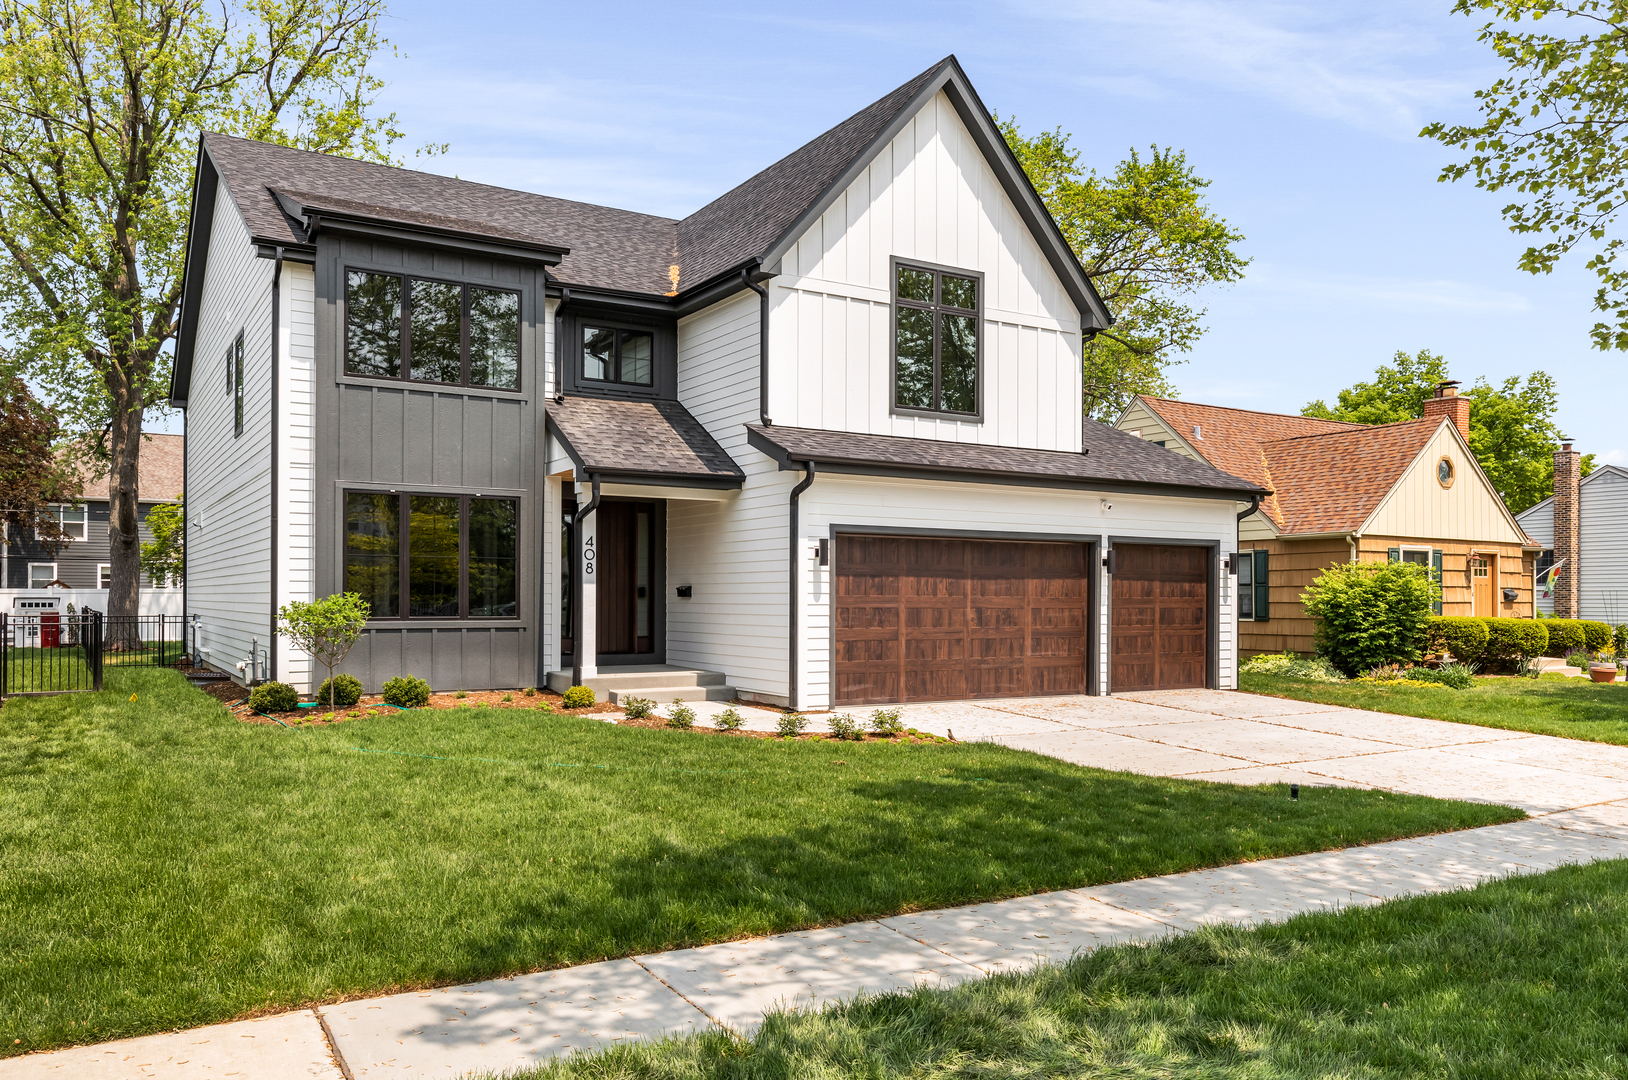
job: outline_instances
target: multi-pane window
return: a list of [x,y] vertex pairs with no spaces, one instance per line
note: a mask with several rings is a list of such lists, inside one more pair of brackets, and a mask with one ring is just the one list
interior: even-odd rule
[[653,374],[653,334],[649,332],[588,326],[583,328],[583,379],[639,386],[651,386]]
[[85,540],[86,536],[87,511],[83,505],[75,506],[71,504],[49,504],[47,512],[57,523],[62,532],[69,538],[75,540]]
[[898,410],[976,416],[979,412],[981,279],[978,275],[899,263],[894,265],[895,319],[894,371],[894,407]]
[[107,589],[111,587],[111,583],[112,577],[110,564],[98,564],[97,570],[98,582],[98,588]]
[[345,587],[369,602],[372,618],[474,618],[513,617],[518,614],[518,500],[465,496],[351,492],[346,494]]
[[46,588],[57,576],[55,563],[28,563],[28,570],[29,587],[35,589]]
[[354,375],[509,389],[519,388],[520,294],[513,291],[351,269],[347,274],[346,373]]

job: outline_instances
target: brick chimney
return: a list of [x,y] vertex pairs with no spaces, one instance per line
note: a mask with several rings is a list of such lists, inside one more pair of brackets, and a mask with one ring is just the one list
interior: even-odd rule
[[1553,546],[1555,562],[1564,564],[1552,579],[1555,615],[1567,618],[1580,618],[1579,558],[1580,554],[1580,454],[1574,451],[1570,442],[1564,442],[1554,456]]
[[1422,409],[1422,417],[1427,418],[1439,418],[1444,416],[1450,419],[1467,443],[1470,433],[1470,413],[1471,403],[1465,398],[1459,396],[1457,389],[1459,382],[1448,380],[1438,384],[1433,397],[1425,400]]

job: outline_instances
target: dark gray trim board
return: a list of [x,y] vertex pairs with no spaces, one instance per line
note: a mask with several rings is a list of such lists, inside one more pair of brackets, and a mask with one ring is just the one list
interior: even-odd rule
[[[1105,554],[1117,543],[1146,546],[1183,546],[1204,547],[1210,549],[1207,564],[1208,628],[1206,689],[1219,689],[1219,587],[1216,581],[1222,541],[1200,539],[1109,535]],[[1111,575],[1107,575],[1110,579],[1105,593],[1104,618],[1106,632],[1104,642],[1106,664],[1105,693],[1112,694],[1112,667],[1113,599]],[[1237,651],[1234,641],[1235,656]]]

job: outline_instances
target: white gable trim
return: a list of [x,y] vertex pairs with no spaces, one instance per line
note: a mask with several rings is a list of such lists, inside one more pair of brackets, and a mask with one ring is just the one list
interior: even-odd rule
[[1358,536],[1367,534],[1375,521],[1392,501],[1403,482],[1421,463],[1443,427],[1449,429],[1453,440],[1462,452],[1464,460],[1473,467],[1473,473],[1485,493],[1497,507],[1500,514],[1513,531],[1525,541],[1527,534],[1491,483],[1462,434],[1450,418],[1443,417],[1406,467],[1399,472],[1394,482],[1370,513],[1356,532]]

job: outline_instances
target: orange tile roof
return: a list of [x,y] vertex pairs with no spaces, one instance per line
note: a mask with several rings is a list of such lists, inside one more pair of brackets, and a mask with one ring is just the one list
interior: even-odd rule
[[1386,425],[1368,425],[1199,404],[1144,396],[1138,400],[1214,466],[1272,489],[1262,508],[1282,533],[1355,532],[1380,503],[1444,419],[1421,419]]

